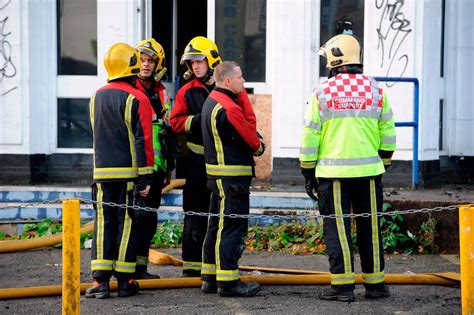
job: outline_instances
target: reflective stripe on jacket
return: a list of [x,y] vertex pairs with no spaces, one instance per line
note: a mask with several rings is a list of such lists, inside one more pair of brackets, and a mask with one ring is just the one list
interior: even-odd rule
[[154,164],[151,117],[152,111],[151,105],[146,95],[126,82],[112,82],[95,92],[89,103],[89,113],[91,126],[93,134],[94,161],[93,177],[94,181],[112,181],[136,178],[141,175],[148,175],[152,173]]
[[375,80],[362,74],[353,74],[343,73],[324,81],[312,94],[306,111],[301,143],[300,162],[302,168],[316,168],[316,176],[326,178],[350,178],[372,176],[384,173],[383,163],[378,154],[378,150],[394,151],[396,147],[396,140],[394,120],[391,108],[386,96]]
[[204,153],[206,164],[206,170],[208,177],[221,178],[239,176],[253,176],[254,170],[253,154],[261,149],[261,143],[257,136],[255,115],[251,106],[241,103],[240,99],[248,96],[240,94],[236,95],[229,91],[224,89],[216,88],[209,96],[204,104],[202,114],[202,130],[204,142]]

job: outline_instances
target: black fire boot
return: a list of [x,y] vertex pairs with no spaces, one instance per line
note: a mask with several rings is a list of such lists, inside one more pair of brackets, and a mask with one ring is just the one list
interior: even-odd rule
[[218,292],[217,283],[214,281],[203,281],[202,283],[201,290],[203,293],[210,294],[214,294]]
[[139,290],[139,286],[138,282],[137,282],[132,279],[131,279],[127,281],[118,281],[118,297],[127,297],[132,296],[138,294]]
[[367,289],[366,287],[365,298],[368,299],[376,299],[388,297],[390,296],[390,291],[388,287],[383,283],[380,287],[372,289]]
[[85,296],[87,298],[92,298],[103,299],[110,298],[110,289],[109,282],[100,282],[94,281],[93,286],[88,288],[86,291]]
[[162,278],[158,275],[152,274],[147,271],[147,269],[140,270],[138,269],[134,272],[133,278],[137,280],[142,279],[159,279]]
[[232,286],[219,286],[218,289],[218,294],[222,297],[252,297],[256,295],[260,290],[261,288],[258,282],[241,282],[239,281],[236,285]]
[[332,300],[344,302],[351,302],[355,301],[355,297],[353,291],[354,290],[345,290],[337,289],[333,287],[332,287],[325,289],[320,295],[320,299],[325,300]]

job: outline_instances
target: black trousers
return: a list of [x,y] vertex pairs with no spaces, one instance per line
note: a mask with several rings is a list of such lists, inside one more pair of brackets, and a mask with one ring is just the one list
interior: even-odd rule
[[[356,224],[357,238],[361,261],[362,273],[364,284],[368,289],[376,289],[384,283],[384,259],[383,244],[377,213],[383,210],[383,196],[381,180],[381,176],[373,178],[339,179],[341,180],[319,178],[319,187],[318,191],[319,199],[319,210],[322,215],[339,214],[350,214],[352,209],[353,214],[371,213],[371,217],[359,217],[355,219]],[[351,218],[324,218],[324,238],[329,258],[331,277],[331,284],[341,289],[354,289],[355,283],[353,248],[351,233]]]
[[[147,270],[149,251],[150,245],[157,229],[158,217],[156,212],[148,211],[141,217],[137,221],[136,227],[137,233],[137,270]],[[144,199],[146,206],[157,209],[161,206],[161,192],[163,188],[166,175],[160,168],[158,171],[153,173],[153,181],[151,184],[150,190],[148,194]]]
[[249,214],[249,190],[251,178],[235,178],[230,179],[208,179],[208,188],[212,191],[211,200],[210,212],[216,214],[220,214],[220,217],[209,217],[209,225],[204,243],[203,254],[204,259],[201,274],[201,278],[205,281],[217,281],[219,286],[233,286],[240,280],[240,276],[238,262],[245,248],[248,228],[248,218],[231,218],[222,216],[225,214],[237,214],[242,215]]
[[112,206],[102,204],[102,202],[113,202],[119,204],[130,204],[133,193],[134,182],[118,181],[120,182],[106,182],[94,184],[92,194],[94,199],[98,202],[95,206],[96,211],[96,215],[94,223],[94,236],[92,244],[91,259],[91,265],[92,277],[99,282],[108,281],[113,273],[117,279],[121,281],[125,281],[131,279],[136,267],[136,247],[135,218],[133,210]]
[[[204,213],[208,213],[211,193],[207,186],[207,176],[205,166],[204,156],[190,151],[186,162],[186,184],[183,190],[183,211],[191,211]],[[184,221],[182,251],[183,267],[183,271],[192,270],[198,273],[201,269],[202,259],[202,248],[207,229],[207,216],[185,215]]]

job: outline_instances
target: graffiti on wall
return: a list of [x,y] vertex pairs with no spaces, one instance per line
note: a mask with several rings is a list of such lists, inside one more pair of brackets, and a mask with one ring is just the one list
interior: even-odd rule
[[[411,22],[407,17],[404,0],[375,0],[376,13],[379,19],[376,31],[377,31],[378,40],[377,49],[381,55],[381,59],[380,68],[384,70],[384,75],[390,77],[403,77],[407,69],[409,63],[408,42],[407,38],[412,32]],[[396,83],[387,83],[388,87]]]
[[[12,34],[8,27],[8,22],[9,16],[3,16],[2,13],[6,12],[6,9],[11,2],[11,0],[5,1],[0,1],[0,85],[4,86],[6,80],[14,78],[17,74],[17,70],[15,65],[12,59],[12,46],[9,40]],[[18,88],[17,86],[12,87],[8,87],[5,91],[2,87],[1,96],[4,96]]]

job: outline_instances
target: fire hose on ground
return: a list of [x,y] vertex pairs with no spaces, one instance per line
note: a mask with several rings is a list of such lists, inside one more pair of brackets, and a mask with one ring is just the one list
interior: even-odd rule
[[[330,284],[330,273],[313,272],[321,274],[313,274],[273,275],[241,276],[242,281],[247,282],[253,281],[265,285],[317,285]],[[460,285],[459,274],[455,273],[440,273],[438,274],[385,274],[385,283],[390,284],[434,285],[456,286]],[[58,296],[62,294],[62,285],[50,285],[25,288],[16,288],[0,289],[0,300],[8,299],[54,296]],[[200,278],[195,277],[193,278],[171,278],[151,280],[138,280],[141,290],[158,289],[197,288],[201,286],[201,282]],[[93,283],[81,283],[80,288],[81,295],[85,292],[86,288],[90,287]],[[117,284],[114,280],[110,285],[111,291],[117,291]],[[362,275],[356,275],[356,284],[362,284]],[[274,269],[276,273],[279,269]],[[294,270],[296,274],[299,270]]]

